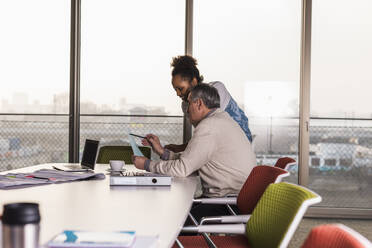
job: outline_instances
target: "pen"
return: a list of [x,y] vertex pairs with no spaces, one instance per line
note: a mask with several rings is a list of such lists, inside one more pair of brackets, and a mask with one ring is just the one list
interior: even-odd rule
[[53,166],[52,167],[56,170],[66,172],[93,172],[92,170],[88,169],[79,169],[73,170],[75,169],[69,170],[64,170],[60,168]]
[[61,171],[65,171],[64,170],[54,166],[52,166],[55,170]]
[[148,139],[146,137],[134,134],[130,133],[128,134],[130,135],[144,139]]
[[31,178],[38,179],[49,180],[47,181],[51,180],[55,180],[55,178],[40,177],[32,175],[28,175],[28,176],[25,177],[27,178]]

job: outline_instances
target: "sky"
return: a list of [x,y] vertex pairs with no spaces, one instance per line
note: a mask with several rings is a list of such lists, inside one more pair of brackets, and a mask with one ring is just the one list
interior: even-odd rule
[[[194,2],[194,56],[199,60],[199,68],[206,81],[222,81],[236,100],[250,116],[267,115],[269,99],[279,99],[279,94],[285,94],[288,98],[278,104],[283,106],[282,115],[297,115],[300,69],[301,1],[286,0],[236,1],[204,0]],[[111,0],[107,1],[89,0],[82,3],[81,100],[117,106],[122,99],[131,104],[164,107],[169,114],[181,114],[180,102],[171,85],[170,62],[173,57],[184,53],[184,1],[176,0],[152,1],[148,0],[136,1]],[[372,99],[369,95],[372,90],[372,15],[372,1],[366,0],[349,1],[343,0],[313,0],[311,115],[334,117],[372,117],[371,103]],[[31,0],[0,0],[0,28],[2,35],[0,42],[0,99],[6,99],[11,102],[13,93],[26,93],[30,103],[37,101],[44,104],[51,104],[54,95],[69,91],[69,55],[70,1]]]

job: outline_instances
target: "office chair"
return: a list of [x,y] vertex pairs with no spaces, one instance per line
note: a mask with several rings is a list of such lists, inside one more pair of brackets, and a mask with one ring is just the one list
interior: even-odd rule
[[348,227],[341,224],[329,224],[325,225],[321,225],[313,228],[307,237],[301,248],[312,248],[316,247],[329,248],[371,248],[372,244],[363,236],[352,229]]
[[291,166],[296,164],[296,160],[293,159],[289,157],[283,157],[278,159],[274,166],[275,167],[281,168],[285,170],[288,170],[290,167]]
[[[132,158],[133,152],[131,146],[102,146],[99,151],[96,163],[100,163],[105,164],[109,163],[110,160],[122,160],[127,164],[132,164]],[[151,148],[142,146],[139,148],[144,155],[146,157],[150,159],[151,159]]]
[[[182,229],[183,232],[195,232],[236,234],[233,236],[209,236],[213,243],[207,243],[203,236],[183,236],[177,237],[185,248],[198,247],[227,247],[232,248],[237,247],[264,248],[271,248],[278,247],[283,248],[287,247],[292,237],[308,207],[321,201],[321,197],[315,193],[304,187],[284,182],[280,183],[274,183],[269,185],[259,201],[251,216],[248,220],[246,224],[241,224],[241,221],[237,221],[238,224],[231,224],[209,225],[189,226]],[[173,247],[177,247],[176,243]]]
[[232,205],[237,205],[240,214],[251,214],[257,203],[269,184],[281,182],[282,178],[286,177],[290,175],[290,173],[282,169],[276,167],[261,165],[253,168],[250,174],[246,180],[239,193],[237,197],[208,198],[201,198],[192,200],[194,203],[211,204],[227,204],[228,207],[233,215],[236,214],[229,206]]
[[[282,178],[289,176],[290,173],[280,168],[262,165],[253,168],[237,197],[208,198],[201,198],[192,200],[194,203],[209,204],[225,204],[231,215],[232,216],[204,217],[200,220],[200,224],[209,223],[227,223],[236,221],[236,214],[230,205],[236,205],[241,215],[237,218],[243,223],[246,223],[257,203],[269,184],[281,182]],[[198,225],[198,222],[190,212],[188,216],[194,225]],[[210,240],[206,234],[202,233],[205,239]],[[179,239],[175,242],[179,243]]]

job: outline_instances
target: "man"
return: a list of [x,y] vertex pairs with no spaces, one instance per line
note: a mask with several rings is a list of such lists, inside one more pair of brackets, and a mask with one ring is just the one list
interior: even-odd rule
[[201,180],[203,193],[203,197],[220,197],[230,194],[234,194],[238,193],[256,162],[252,147],[244,132],[236,122],[224,111],[219,108],[220,105],[218,92],[215,88],[206,84],[202,83],[194,86],[188,97],[188,112],[190,121],[195,128],[193,135],[186,148],[183,153],[174,153],[162,147],[157,136],[150,134],[141,142],[145,145],[151,145],[154,151],[161,156],[161,161],[152,161],[144,157],[133,156],[133,162],[138,169],[144,169],[151,172],[177,177],[187,177],[198,170]]

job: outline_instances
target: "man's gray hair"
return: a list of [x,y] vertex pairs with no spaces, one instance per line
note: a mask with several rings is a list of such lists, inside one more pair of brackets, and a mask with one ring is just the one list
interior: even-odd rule
[[205,83],[199,83],[191,89],[190,94],[191,92],[191,100],[194,101],[200,98],[209,110],[210,109],[215,108],[219,108],[220,106],[220,98],[218,92],[216,88]]

